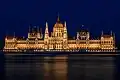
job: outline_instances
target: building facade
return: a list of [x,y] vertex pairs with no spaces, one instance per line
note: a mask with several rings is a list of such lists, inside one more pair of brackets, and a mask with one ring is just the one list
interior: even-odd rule
[[59,17],[58,18],[53,28],[53,32],[50,33],[48,29],[48,24],[46,21],[46,26],[45,30],[44,35],[43,35],[42,31],[43,30],[38,27],[29,27],[28,37],[26,38],[22,37],[24,38],[19,38],[15,36],[11,37],[6,36],[5,39],[5,44],[4,49],[8,49],[10,50],[15,49],[19,50],[23,49],[24,50],[29,49],[46,50],[79,50],[83,49],[92,50],[111,50],[115,49],[115,37],[114,33],[111,32],[108,36],[108,33],[107,35],[103,34],[103,33],[102,31],[101,35],[99,39],[91,39],[90,36],[90,32],[86,30],[80,30],[77,34],[76,38],[69,38],[68,35],[66,23],[65,21],[64,24],[61,23]]

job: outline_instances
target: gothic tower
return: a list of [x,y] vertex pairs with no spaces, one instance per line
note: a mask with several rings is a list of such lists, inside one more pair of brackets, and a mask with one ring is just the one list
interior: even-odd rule
[[62,48],[66,49],[67,47],[67,38],[68,40],[67,31],[66,22],[65,20],[64,26],[63,39],[63,45],[64,47]]
[[66,21],[64,24],[64,34],[63,38],[67,40],[67,32]]
[[45,49],[48,49],[48,42],[49,36],[48,27],[48,23],[46,21],[46,26],[44,38],[44,42],[45,46],[44,45]]

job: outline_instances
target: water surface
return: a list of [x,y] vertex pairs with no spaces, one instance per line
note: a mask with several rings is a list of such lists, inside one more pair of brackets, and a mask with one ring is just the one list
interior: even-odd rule
[[16,55],[18,56],[12,55],[5,55],[4,58],[4,79],[7,80],[116,80],[114,79],[118,80],[119,76],[118,77],[119,71],[119,70],[117,67],[119,66],[119,62],[116,61],[118,61],[116,57],[117,56],[98,56],[100,55],[94,56],[95,55],[91,56],[71,55],[67,55],[49,56],[31,55]]

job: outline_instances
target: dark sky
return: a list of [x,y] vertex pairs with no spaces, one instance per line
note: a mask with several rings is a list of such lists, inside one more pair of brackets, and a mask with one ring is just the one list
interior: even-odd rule
[[30,24],[42,27],[44,31],[45,26],[45,22],[47,21],[49,26],[49,29],[52,30],[54,24],[55,24],[57,17],[58,13],[59,13],[61,21],[62,22],[66,21],[69,34],[73,36],[75,36],[77,31],[81,29],[81,25],[84,24],[84,28],[88,28],[91,34],[92,35],[96,36],[100,36],[101,34],[101,30],[102,30],[107,33],[111,30],[116,33],[117,40],[120,40],[120,35],[119,37],[120,31],[120,0],[0,0],[0,39],[3,40],[6,34],[13,35],[14,32],[16,32],[16,35],[21,36],[27,36],[28,28]]

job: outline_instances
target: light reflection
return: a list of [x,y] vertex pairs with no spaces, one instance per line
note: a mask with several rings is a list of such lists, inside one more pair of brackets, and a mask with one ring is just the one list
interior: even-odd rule
[[5,68],[5,74],[6,80],[100,80],[115,80],[113,77],[115,65],[113,61],[115,59],[111,56],[101,56],[97,55],[85,56],[81,55],[63,56],[57,56],[51,57],[52,56],[46,57],[36,56],[35,55],[29,56],[19,55],[19,57],[13,56],[14,55],[10,56],[10,55],[6,57]]
[[46,60],[43,60],[47,62],[44,63],[44,71],[45,71],[44,75],[44,79],[47,80],[54,80],[52,79],[57,80],[67,80],[67,57],[65,56],[58,56],[54,57],[47,57],[43,58]]

